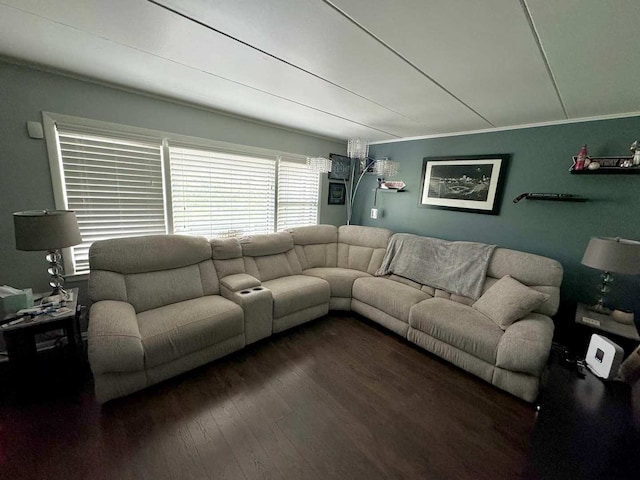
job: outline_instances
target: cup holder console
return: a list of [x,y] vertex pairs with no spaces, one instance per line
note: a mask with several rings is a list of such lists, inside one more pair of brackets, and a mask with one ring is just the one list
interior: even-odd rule
[[245,295],[249,294],[253,292],[257,292],[265,290],[265,288],[260,286],[256,287],[254,287],[250,289],[243,290],[239,292],[241,295]]

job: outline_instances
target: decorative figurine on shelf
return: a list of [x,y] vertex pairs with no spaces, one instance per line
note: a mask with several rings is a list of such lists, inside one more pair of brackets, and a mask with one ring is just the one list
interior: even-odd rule
[[576,158],[573,168],[576,170],[583,170],[588,164],[589,159],[588,158],[587,146],[585,143],[581,148]]
[[640,141],[637,140],[631,145],[630,150],[635,153],[634,154],[633,159],[633,166],[640,166]]

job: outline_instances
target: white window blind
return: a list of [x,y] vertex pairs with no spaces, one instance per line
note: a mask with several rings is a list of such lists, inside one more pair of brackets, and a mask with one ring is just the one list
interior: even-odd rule
[[174,233],[201,235],[209,238],[267,233],[273,232],[275,224],[275,191],[276,163],[275,158],[268,158],[178,146],[170,146],[171,193]]
[[288,228],[318,224],[319,174],[307,168],[306,164],[286,157],[280,157],[278,173],[277,226],[278,231]]
[[67,209],[75,210],[83,240],[82,244],[73,248],[73,261],[75,273],[85,273],[89,271],[88,250],[93,241],[112,238],[167,233],[164,203],[161,142],[149,142],[90,133],[58,126],[57,133]]

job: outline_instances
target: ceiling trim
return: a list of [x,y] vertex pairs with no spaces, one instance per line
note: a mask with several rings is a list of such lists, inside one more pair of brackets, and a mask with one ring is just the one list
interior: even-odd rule
[[409,137],[398,139],[375,141],[368,143],[371,145],[375,145],[395,143],[419,140],[440,138],[469,135],[492,133],[496,132],[525,129],[577,123],[583,123],[595,121],[619,119],[620,118],[640,117],[640,111],[629,112],[618,114],[613,114],[579,118],[558,120],[528,124],[483,129],[479,130],[456,132],[441,134],[437,134]]

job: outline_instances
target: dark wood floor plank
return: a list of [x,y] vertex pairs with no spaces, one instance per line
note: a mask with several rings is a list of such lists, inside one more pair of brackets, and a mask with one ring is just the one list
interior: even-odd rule
[[219,369],[209,375],[209,381],[206,386],[207,390],[215,389],[226,393],[226,397],[219,406],[211,410],[211,414],[231,449],[242,471],[247,479],[283,479],[283,477],[266,450],[265,447],[253,433],[233,401],[234,395],[242,395],[238,390],[239,386],[234,387],[225,379],[223,374]]
[[[284,478],[303,478],[307,479],[322,478],[297,450],[280,429],[277,424],[280,419],[291,412],[290,407],[282,408],[285,404],[279,395],[274,397],[268,389],[254,383],[250,388],[246,381],[249,369],[237,366],[233,369],[220,371],[220,374],[227,382],[244,384],[243,390],[251,394],[241,394],[233,396],[231,400],[256,438],[260,443],[278,470]],[[254,381],[258,378],[252,377]]]
[[405,340],[351,313],[336,313],[274,336],[208,365],[101,407],[94,403],[90,381],[72,390],[57,389],[26,402],[0,397],[0,479],[154,479],[218,479],[227,480],[284,479],[471,479],[519,478],[526,463],[530,441],[537,422],[534,408],[410,344]]

